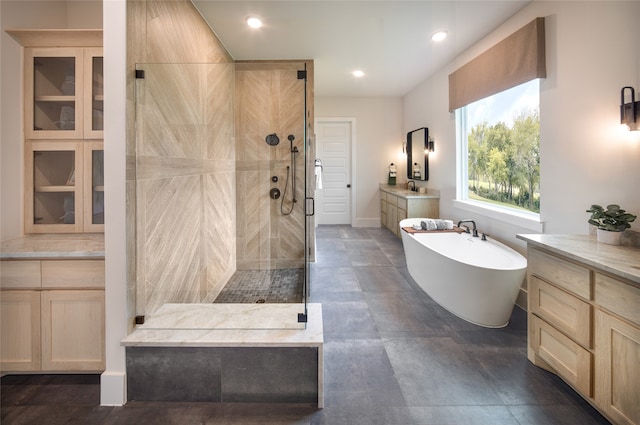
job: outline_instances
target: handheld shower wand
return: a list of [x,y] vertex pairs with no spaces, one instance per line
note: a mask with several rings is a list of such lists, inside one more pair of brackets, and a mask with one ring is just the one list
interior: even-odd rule
[[[281,213],[284,215],[289,215],[293,212],[294,205],[297,201],[296,196],[296,170],[295,155],[300,152],[297,147],[293,146],[293,141],[295,140],[295,136],[291,134],[287,137],[290,142],[290,146],[291,158],[290,156],[291,165],[287,167],[287,175],[285,184],[284,193],[281,202]],[[289,179],[290,170],[292,175],[291,177],[292,195],[291,208],[287,211],[285,210],[284,205]]]

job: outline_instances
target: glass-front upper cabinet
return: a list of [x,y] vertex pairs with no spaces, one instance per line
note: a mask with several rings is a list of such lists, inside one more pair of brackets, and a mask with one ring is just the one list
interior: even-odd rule
[[104,210],[105,206],[104,199],[104,157],[103,142],[85,142],[84,145],[84,203],[84,232],[104,232]]
[[99,139],[103,137],[102,115],[103,111],[103,87],[102,48],[25,48],[25,138],[30,139]]
[[83,173],[82,142],[35,141],[26,143],[26,168],[25,195],[25,233],[39,233],[82,232],[82,197]]
[[84,50],[84,68],[86,76],[84,80],[84,138],[89,139],[102,139],[104,126],[103,124],[104,104],[103,74],[103,57],[102,48],[88,48]]

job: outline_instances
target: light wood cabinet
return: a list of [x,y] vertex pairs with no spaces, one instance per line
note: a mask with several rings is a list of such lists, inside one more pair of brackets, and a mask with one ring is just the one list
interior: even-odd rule
[[104,369],[104,290],[59,290],[57,291],[43,291],[41,297],[42,333],[42,370],[72,370],[79,371]]
[[615,424],[640,425],[640,287],[636,284],[585,263],[550,252],[529,246],[528,271],[529,296],[528,315],[528,358],[535,364],[557,374],[573,387],[587,400]]
[[627,425],[640,424],[640,327],[622,320],[599,309],[595,314],[596,330],[596,403],[602,410],[614,423]]
[[[103,62],[102,47],[82,47],[83,36],[63,33],[51,35],[60,40],[60,45],[71,44],[64,47],[34,47],[29,43],[40,43],[40,39],[33,34],[13,31],[12,35],[24,43],[24,100],[25,170],[24,193],[25,233],[80,233],[104,231],[103,115],[104,110]],[[91,32],[87,35],[87,41],[95,42],[95,35]]]
[[36,291],[20,290],[0,291],[0,316],[1,324],[0,371],[41,371],[41,318],[40,292]]
[[103,142],[65,141],[27,141],[25,145],[25,233],[63,233],[104,232],[104,181]]
[[25,139],[103,139],[103,79],[102,48],[62,47],[50,48],[36,47],[27,47],[24,54],[25,62]]
[[0,291],[2,333],[0,337],[0,370],[6,372],[39,371],[101,371],[105,368],[104,299],[104,260],[5,260],[0,263],[2,277]]
[[381,205],[381,225],[387,228],[399,237],[400,235],[400,229],[399,224],[403,219],[415,217],[432,218],[439,218],[439,198],[423,196],[405,197],[394,194],[383,190],[380,191]]

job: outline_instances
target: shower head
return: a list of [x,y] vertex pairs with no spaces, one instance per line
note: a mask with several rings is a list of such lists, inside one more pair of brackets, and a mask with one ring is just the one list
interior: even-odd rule
[[280,141],[279,138],[276,133],[272,133],[272,134],[267,135],[265,139],[266,143],[271,146],[275,146],[279,144]]
[[293,146],[293,141],[295,140],[295,136],[292,134],[291,134],[287,137],[290,142],[290,150],[292,153],[296,153],[298,152],[298,148]]

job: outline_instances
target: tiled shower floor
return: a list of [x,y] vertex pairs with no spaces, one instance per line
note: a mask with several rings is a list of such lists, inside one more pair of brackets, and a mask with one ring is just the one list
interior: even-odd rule
[[298,303],[302,302],[303,287],[304,281],[304,269],[298,269],[262,270],[256,270],[236,271],[213,303]]

